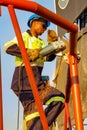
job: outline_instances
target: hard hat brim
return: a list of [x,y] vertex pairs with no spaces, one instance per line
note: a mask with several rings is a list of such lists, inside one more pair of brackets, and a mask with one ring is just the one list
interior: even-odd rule
[[36,15],[32,15],[29,19],[27,24],[30,28],[32,24],[32,22],[38,20],[36,21],[40,21],[44,23],[45,23],[46,27],[49,27],[50,26],[50,22],[43,18],[35,14]]

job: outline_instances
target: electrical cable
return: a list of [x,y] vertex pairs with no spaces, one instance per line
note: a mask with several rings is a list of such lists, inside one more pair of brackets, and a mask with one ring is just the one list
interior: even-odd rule
[[52,80],[55,84],[56,82],[57,77],[58,78],[60,70],[62,63],[63,59],[63,55],[61,58],[60,56],[59,63],[58,67],[56,67],[55,75],[53,80]]

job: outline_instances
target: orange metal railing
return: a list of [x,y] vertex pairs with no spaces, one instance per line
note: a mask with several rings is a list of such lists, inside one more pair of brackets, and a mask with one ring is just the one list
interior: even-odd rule
[[0,17],[1,15],[1,5],[0,7]]
[[[33,94],[38,108],[39,114],[40,112],[40,117],[44,130],[48,130],[49,129],[47,123],[42,106],[37,89],[37,88],[32,71],[30,64],[28,61],[28,57],[24,46],[20,30],[17,20],[14,10],[14,8],[15,8],[19,9],[33,12],[40,15],[40,16],[44,17],[55,24],[69,31],[70,33],[70,42],[69,59],[70,76],[71,82],[71,86],[73,102],[74,112],[75,122],[76,126],[76,130],[83,130],[82,113],[81,103],[80,98],[80,89],[78,79],[78,73],[77,60],[74,55],[74,54],[76,50],[76,43],[77,39],[78,29],[77,25],[75,25],[69,21],[56,14],[42,6],[35,2],[24,0],[23,1],[19,0],[18,1],[14,0],[1,0],[0,3],[0,5],[4,6],[8,6],[9,13],[14,27],[15,32],[19,42],[19,45],[21,52],[25,65],[28,76],[29,82],[30,80],[31,87],[33,91]],[[30,77],[29,75],[31,75],[31,79]],[[68,94],[67,92],[66,94]]]
[[27,73],[30,84],[33,92],[34,97],[36,101],[37,107],[40,114],[42,125],[43,123],[43,128],[46,130],[50,129],[48,127],[46,118],[43,110],[41,101],[40,100],[39,95],[36,84],[33,74],[30,64],[28,58],[25,47],[23,41],[20,30],[16,17],[13,6],[11,5],[9,5],[8,8],[10,15],[14,28],[18,41],[21,52],[25,65],[25,66]]
[[3,111],[2,107],[3,109],[2,100],[2,82],[1,78],[2,80],[1,73],[1,47],[0,49],[0,130],[3,130]]

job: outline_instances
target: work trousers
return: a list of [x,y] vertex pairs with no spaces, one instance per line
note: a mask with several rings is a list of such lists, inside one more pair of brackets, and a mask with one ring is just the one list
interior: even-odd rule
[[[58,90],[53,87],[50,86],[48,81],[46,80],[43,81],[41,78],[41,69],[43,68],[38,67],[34,67],[32,68],[35,78],[38,89],[39,95],[43,105],[45,106],[45,113],[47,120],[49,126],[53,123],[63,108],[64,106],[64,94]],[[19,96],[19,98],[23,106],[24,110],[24,119],[29,115],[34,113],[38,111],[34,97],[30,86],[26,72],[25,67],[22,67],[21,70],[18,66],[15,70],[13,77],[12,84],[12,89],[17,96]],[[30,119],[26,121],[27,129],[28,130],[43,130],[42,124],[40,120],[40,116],[37,116],[35,117],[30,120]]]

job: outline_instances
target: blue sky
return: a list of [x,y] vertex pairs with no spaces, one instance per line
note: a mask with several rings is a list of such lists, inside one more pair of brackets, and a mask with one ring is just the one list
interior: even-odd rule
[[[15,66],[14,65],[14,57],[7,54],[3,51],[3,47],[6,42],[12,39],[15,35],[13,28],[8,11],[9,10],[5,7],[2,7],[2,16],[0,18],[0,41],[1,53],[1,57],[2,75],[2,79],[3,97],[3,108],[4,126],[4,130],[16,130],[17,128],[17,118],[18,104],[18,100],[17,98],[10,88],[11,84],[11,82]],[[27,23],[26,25],[29,16],[31,15],[31,12],[22,11],[20,10],[16,10],[16,12],[20,27],[22,32],[27,30]],[[51,79],[53,77],[55,66],[55,61],[51,62],[53,63],[46,63],[43,71],[43,75],[49,75]],[[54,1],[52,0],[50,0],[50,2],[47,0],[37,0],[35,1],[47,8],[53,11],[54,13]],[[20,103],[20,130],[22,130],[22,118],[23,115],[22,111],[22,107]],[[48,28],[51,29],[55,29],[56,27],[55,25],[51,24],[52,25]],[[44,33],[45,34],[41,37],[46,41],[46,33]],[[49,66],[50,64],[50,68],[49,70]]]

